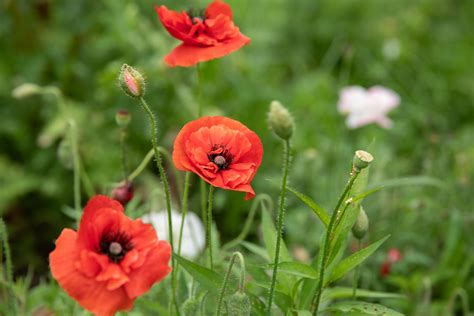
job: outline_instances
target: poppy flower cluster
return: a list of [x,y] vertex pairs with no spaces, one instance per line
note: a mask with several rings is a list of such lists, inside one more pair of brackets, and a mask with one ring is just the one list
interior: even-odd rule
[[204,12],[178,12],[170,10],[165,6],[155,7],[157,13],[161,22],[167,31],[174,37],[183,42],[164,58],[165,63],[172,67],[178,66],[189,67],[201,62],[207,61],[224,56],[239,49],[250,42],[250,39],[241,33],[238,27],[234,24],[232,10],[229,5],[220,0],[214,0],[207,8]]
[[172,155],[173,161],[177,169],[196,173],[204,180],[213,186],[230,190],[245,192],[245,200],[250,199],[256,195],[250,184],[256,173],[262,161],[263,151],[262,143],[257,135],[240,122],[232,119],[220,116],[206,116],[190,122],[183,127],[176,138]]
[[116,311],[131,309],[136,298],[144,294],[155,284],[167,276],[170,272],[169,262],[171,254],[171,248],[168,242],[158,240],[157,235],[152,225],[143,223],[140,219],[132,220],[125,215],[122,205],[118,202],[102,195],[97,195],[90,200],[86,206],[77,232],[70,229],[64,229],[56,241],[56,248],[49,256],[52,275],[63,289],[84,308],[99,316],[107,316],[114,315]]

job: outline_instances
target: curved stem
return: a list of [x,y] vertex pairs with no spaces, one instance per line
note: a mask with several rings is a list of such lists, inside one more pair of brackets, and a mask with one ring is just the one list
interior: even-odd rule
[[353,167],[349,180],[346,185],[333,211],[326,233],[326,237],[324,241],[323,255],[319,269],[320,272],[319,277],[317,289],[313,298],[314,306],[313,315],[317,315],[320,302],[321,295],[323,290],[325,269],[329,256],[330,246],[332,235],[333,230],[335,226],[336,222],[339,217],[339,210],[342,204],[353,185],[359,173]]
[[206,234],[207,246],[209,255],[209,259],[210,269],[213,270],[213,264],[212,243],[212,218],[213,198],[214,186],[210,185],[208,199],[207,218],[206,223],[207,221],[206,230]]
[[275,289],[278,269],[279,262],[280,248],[285,210],[286,187],[290,161],[290,144],[289,140],[284,141],[283,168],[283,173],[280,193],[279,204],[279,208],[277,220],[277,237],[275,251],[274,263],[271,283],[267,306],[267,315],[271,314],[272,303]]
[[[165,196],[168,219],[169,240],[171,245],[172,251],[174,254],[173,229],[171,209],[171,197],[170,190],[166,174],[158,147],[157,138],[157,125],[155,117],[153,113],[142,96],[140,99],[140,104],[147,114],[150,122],[151,128],[151,136],[154,154],[157,166],[162,183]],[[176,300],[176,278],[174,270],[175,265],[175,261],[173,258],[171,261],[173,270],[172,273],[172,298],[175,305],[177,314],[179,315],[179,307]]]
[[259,205],[263,207],[265,202],[268,203],[268,210],[273,211],[273,202],[270,196],[266,194],[258,194],[254,199],[250,211],[243,228],[240,234],[234,239],[230,241],[222,247],[223,251],[230,249],[236,246],[241,243],[245,239],[249,232]]
[[226,289],[228,281],[230,277],[235,260],[238,257],[240,261],[241,273],[241,275],[239,283],[239,292],[242,293],[243,291],[245,279],[245,262],[243,256],[240,252],[234,252],[231,258],[221,289],[218,300],[218,303],[216,313],[217,316],[220,316],[221,312],[222,304]]
[[178,255],[181,255],[182,238],[184,226],[185,219],[188,209],[188,201],[189,185],[191,174],[191,172],[186,172],[185,179],[183,194],[182,203],[182,215],[179,233],[178,251]]

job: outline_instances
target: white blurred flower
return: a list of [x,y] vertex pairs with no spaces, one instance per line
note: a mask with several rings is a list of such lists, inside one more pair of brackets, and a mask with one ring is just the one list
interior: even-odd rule
[[[187,212],[184,223],[181,250],[181,255],[189,259],[194,259],[205,249],[205,231],[202,222],[196,214],[192,212]],[[169,240],[168,220],[167,211],[162,211],[158,212],[154,212],[141,216],[144,223],[151,223],[157,232],[159,239]],[[173,239],[174,246],[176,254],[178,252],[179,234],[181,223],[181,213],[180,213],[172,209]]]
[[400,96],[390,89],[380,86],[375,86],[368,89],[358,86],[350,86],[342,89],[339,96],[338,109],[340,113],[347,114],[346,125],[352,129],[373,123],[375,123],[384,128],[391,128],[393,124],[391,120],[387,117],[387,113],[398,106],[400,103]]

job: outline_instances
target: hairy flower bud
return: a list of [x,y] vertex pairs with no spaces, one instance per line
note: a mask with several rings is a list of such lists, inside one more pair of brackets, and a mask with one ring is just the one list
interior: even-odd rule
[[126,128],[129,124],[131,120],[131,115],[129,111],[125,110],[120,110],[116,112],[115,118],[117,125],[121,128]]
[[144,96],[145,92],[145,81],[143,75],[132,67],[126,64],[124,64],[121,69],[118,79],[121,87],[124,92],[129,96],[135,98],[139,98]]
[[287,109],[278,101],[272,101],[270,105],[270,110],[268,114],[268,120],[270,128],[276,135],[284,140],[288,140],[292,136],[294,127],[294,123],[293,118]]
[[127,181],[123,181],[116,187],[112,190],[112,198],[118,201],[124,206],[133,198],[134,195],[133,184]]
[[12,92],[12,96],[17,99],[21,99],[36,95],[41,93],[42,88],[39,86],[35,84],[29,83],[25,83],[15,88]]
[[369,166],[369,164],[374,160],[373,156],[369,153],[365,151],[361,150],[357,150],[355,153],[353,160],[353,166],[356,171],[360,171],[365,168]]
[[353,227],[352,228],[352,232],[355,238],[360,239],[364,238],[368,230],[369,226],[369,220],[367,215],[365,211],[362,206],[360,206],[359,213],[356,221]]
[[226,298],[226,303],[227,311],[229,316],[249,316],[250,314],[251,309],[251,305],[249,297],[244,293],[236,292],[238,293],[233,294],[233,295]]
[[199,315],[200,303],[197,299],[193,298],[189,298],[184,302],[182,306],[182,310],[184,315]]

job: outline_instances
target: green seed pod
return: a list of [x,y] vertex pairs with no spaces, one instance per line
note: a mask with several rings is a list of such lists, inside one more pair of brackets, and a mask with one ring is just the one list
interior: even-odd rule
[[356,171],[360,171],[365,168],[369,166],[369,164],[374,160],[373,156],[369,153],[365,151],[361,150],[357,150],[355,153],[353,160],[353,166]]
[[121,128],[126,128],[129,124],[131,120],[131,115],[129,111],[125,110],[120,110],[116,112],[115,118],[117,125]]
[[59,144],[57,151],[57,156],[59,161],[66,169],[71,170],[72,170],[73,166],[73,160],[74,162],[72,151],[72,147],[70,142],[68,138],[63,138]]
[[359,212],[357,220],[352,228],[352,232],[355,238],[359,239],[360,241],[365,236],[368,230],[369,226],[369,220],[367,215],[365,211],[361,205],[359,211]]
[[144,96],[145,92],[145,81],[143,75],[132,67],[126,64],[124,64],[121,69],[118,79],[120,85],[123,91],[129,96],[135,98],[139,98]]
[[284,140],[288,140],[292,136],[294,127],[294,122],[293,118],[287,109],[278,101],[272,101],[270,105],[270,110],[268,114],[268,120],[270,128],[276,135]]
[[226,298],[225,303],[226,301],[227,315],[230,316],[249,316],[251,311],[251,305],[249,297],[244,293],[242,293],[238,292]]

